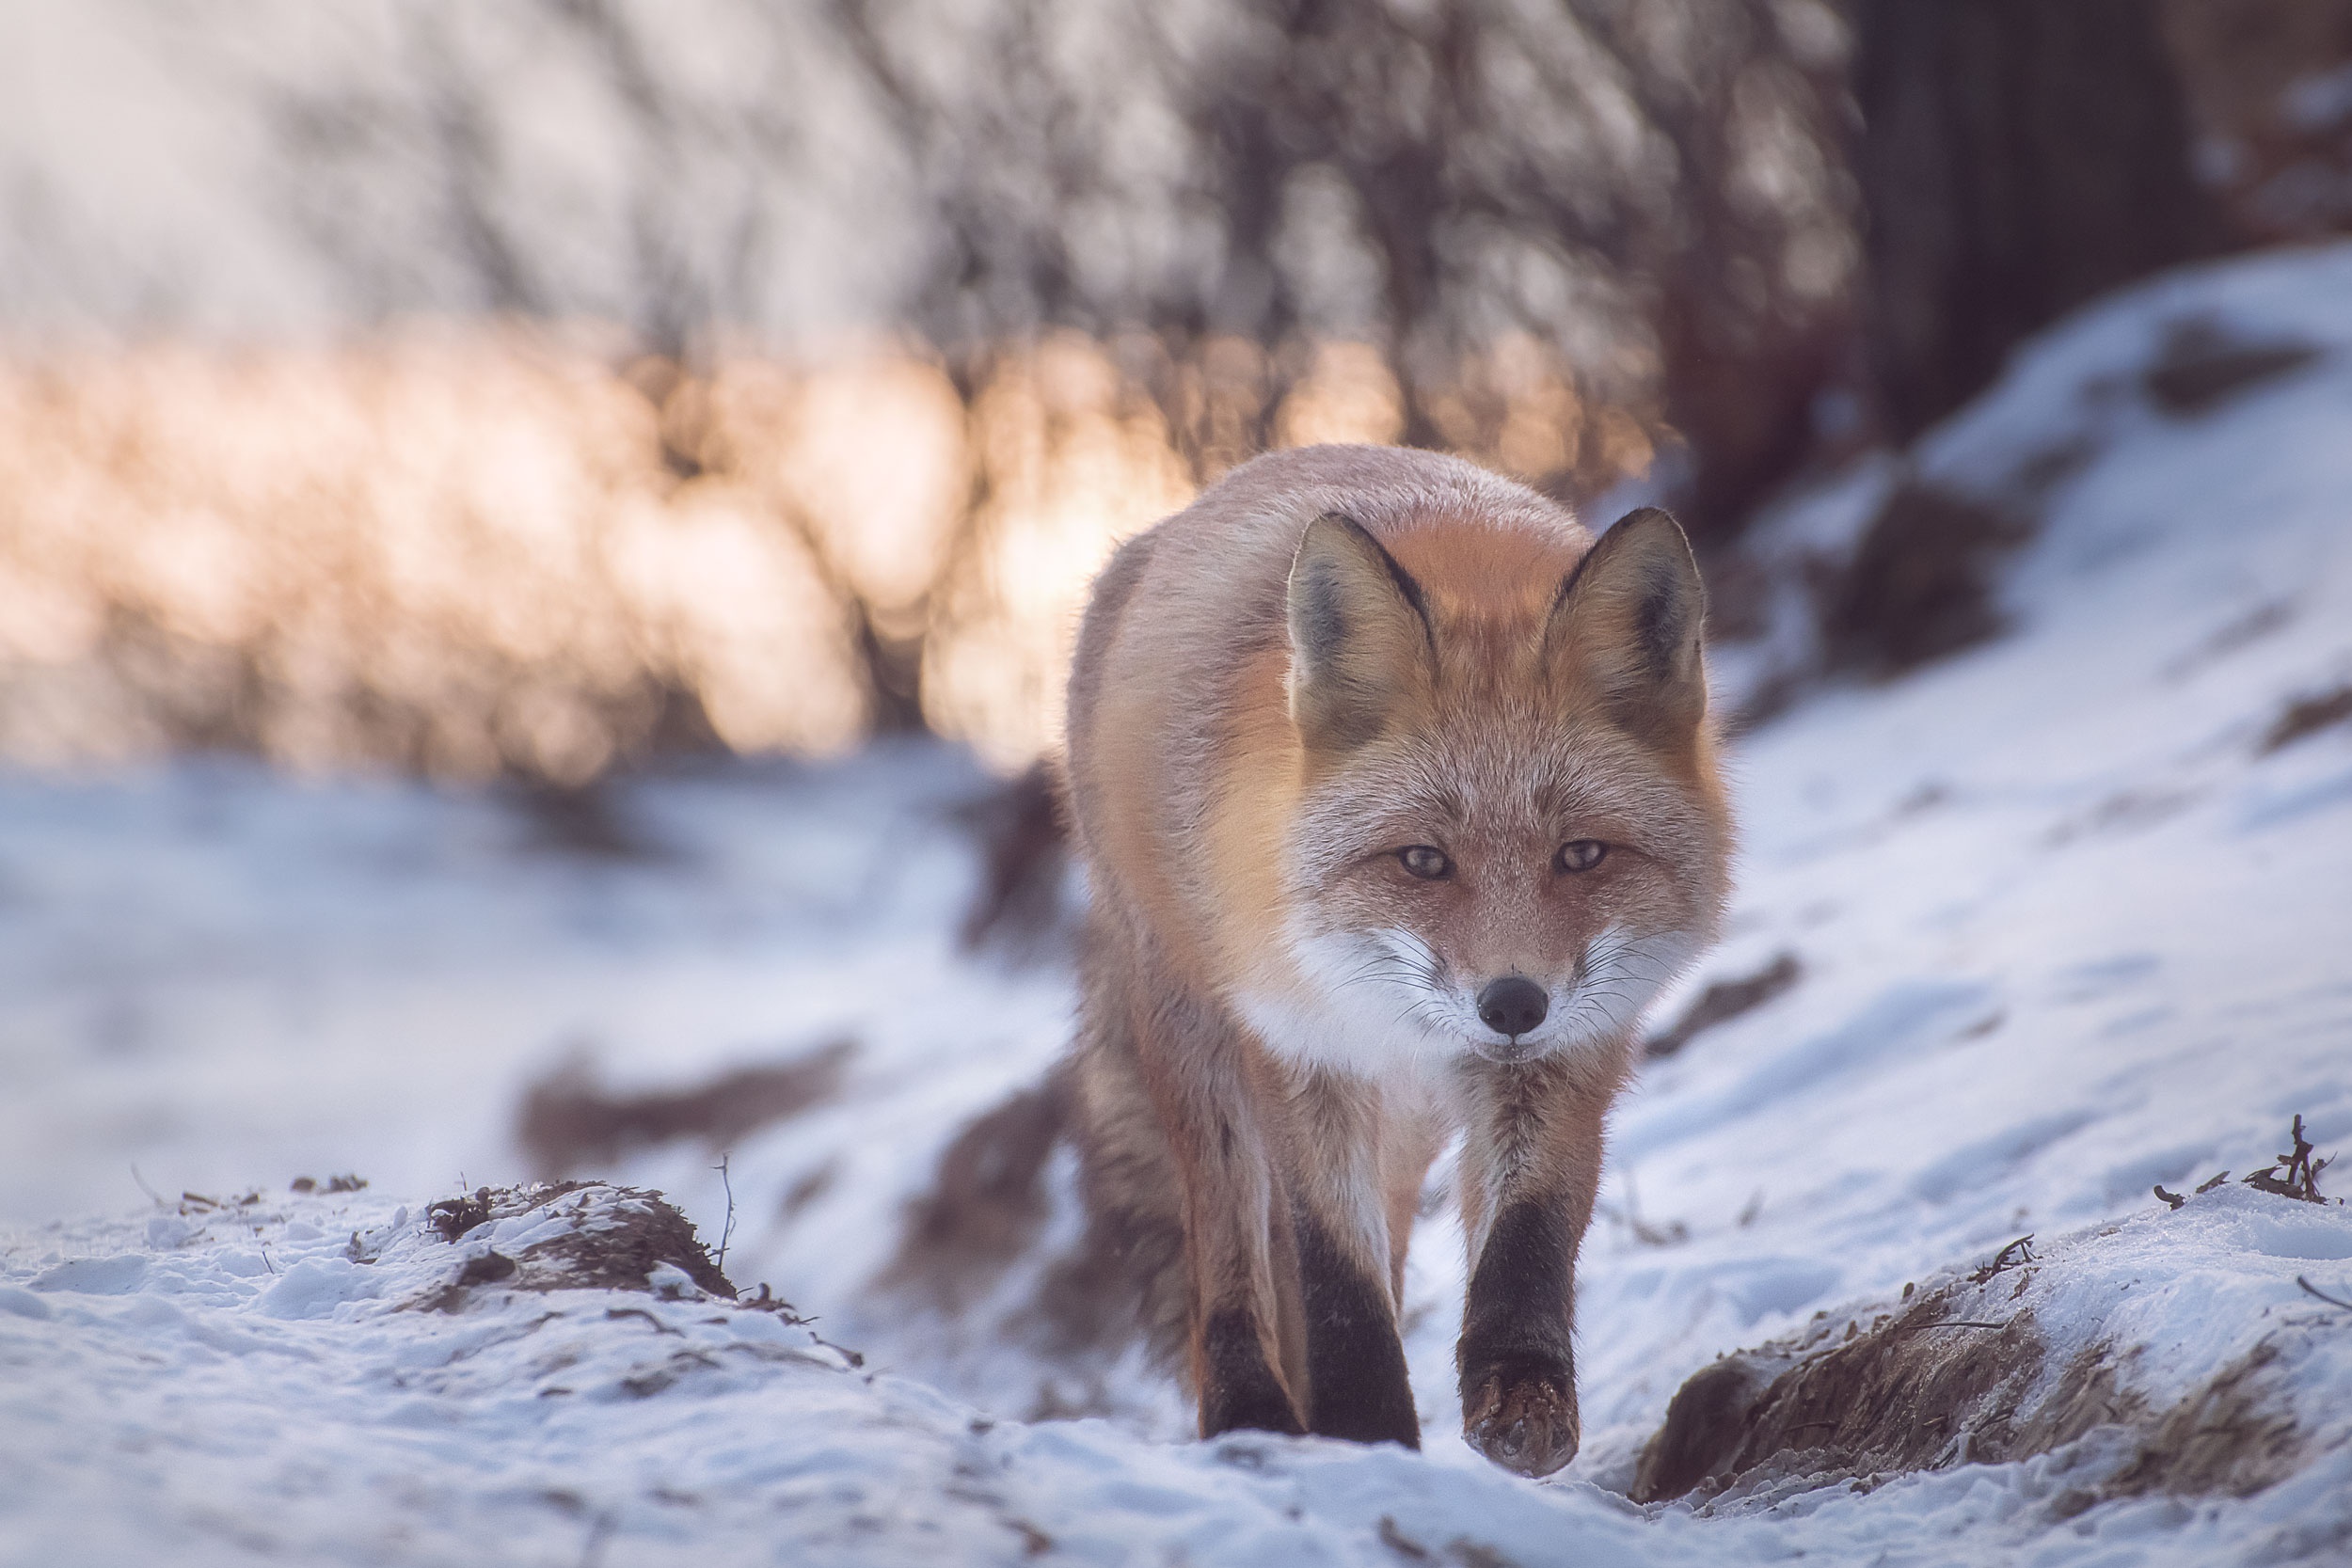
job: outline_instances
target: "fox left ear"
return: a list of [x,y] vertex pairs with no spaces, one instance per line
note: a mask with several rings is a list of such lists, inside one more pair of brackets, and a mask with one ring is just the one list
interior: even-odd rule
[[1618,722],[1641,738],[1663,745],[1686,743],[1704,718],[1707,693],[1701,645],[1707,602],[1694,558],[1679,524],[1662,509],[1643,507],[1628,515],[1606,531],[1562,584],[1545,632],[1546,667],[1597,691]]
[[1434,660],[1434,636],[1422,590],[1372,534],[1355,520],[1331,513],[1309,523],[1295,557],[1287,586],[1287,622],[1292,653],[1289,689],[1291,712],[1309,749],[1333,752],[1347,751],[1375,737],[1387,727],[1400,705],[1427,689]]

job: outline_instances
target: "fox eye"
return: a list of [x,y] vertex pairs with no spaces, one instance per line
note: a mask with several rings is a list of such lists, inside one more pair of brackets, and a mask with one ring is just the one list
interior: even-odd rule
[[1416,878],[1427,880],[1440,879],[1451,874],[1452,861],[1440,850],[1431,846],[1416,845],[1398,850],[1398,857],[1406,870]]
[[1569,842],[1563,846],[1555,857],[1555,868],[1563,872],[1575,873],[1589,871],[1602,862],[1608,850],[1607,845],[1597,840],[1583,839]]

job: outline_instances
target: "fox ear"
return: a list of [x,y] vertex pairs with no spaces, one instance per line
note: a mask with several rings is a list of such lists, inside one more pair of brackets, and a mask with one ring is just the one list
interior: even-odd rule
[[1664,510],[1645,507],[1627,515],[1600,537],[1562,585],[1545,633],[1545,663],[1556,675],[1597,692],[1620,724],[1638,736],[1664,746],[1687,742],[1704,718],[1707,693],[1701,645],[1706,598],[1692,553],[1680,525]]
[[1434,636],[1422,589],[1368,531],[1353,520],[1333,513],[1310,523],[1295,554],[1288,580],[1287,619],[1292,656],[1289,682],[1291,714],[1310,750],[1348,750],[1378,736],[1400,700],[1425,689],[1434,672]]

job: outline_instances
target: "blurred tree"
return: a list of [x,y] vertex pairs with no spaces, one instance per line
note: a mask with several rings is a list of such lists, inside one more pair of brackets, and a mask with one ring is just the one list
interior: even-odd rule
[[[1155,412],[1194,483],[1283,440],[1384,436],[1467,451],[1582,500],[1678,443],[1661,474],[1695,533],[1724,537],[1807,453],[1815,398],[1849,351],[1856,241],[1844,152],[1846,28],[1828,0],[1218,0],[1104,7],[1098,0],[714,0],[689,24],[647,0],[537,0],[487,11],[445,0],[409,6],[323,18],[309,49],[284,50],[268,25],[225,55],[276,133],[275,198],[367,319],[437,310],[617,321],[628,340],[615,363],[652,412],[660,462],[677,486],[749,483],[764,436],[730,437],[712,415],[718,344],[786,322],[792,278],[846,253],[886,324],[940,355],[965,408],[970,493],[929,588],[882,602],[862,578],[843,529],[804,515],[784,485],[762,491],[838,618],[869,730],[918,729],[942,712],[934,657],[990,579],[1003,518],[1035,513],[1056,483],[1029,456],[1108,418]],[[1093,343],[1119,387],[1108,404],[1049,384],[1085,355],[1040,354],[1068,330]],[[1332,391],[1361,418],[1294,419]],[[1026,385],[1036,420],[990,421]],[[835,183],[853,194],[829,217],[821,195]]]
[[[1571,0],[1545,8],[1487,1],[1284,0],[1270,6],[1080,8],[1058,0],[1002,0],[951,39],[881,0],[832,0],[837,28],[883,104],[924,197],[929,239],[907,314],[938,342],[975,350],[1043,326],[1156,334],[1180,368],[1222,335],[1275,349],[1302,335],[1365,336],[1380,345],[1402,390],[1405,441],[1439,445],[1430,391],[1458,376],[1463,357],[1515,331],[1555,348],[1603,398],[1655,405],[1689,446],[1683,506],[1699,532],[1726,532],[1806,451],[1811,407],[1843,344],[1852,254],[1850,187],[1840,165],[1844,30],[1817,0]],[[1183,438],[1185,378],[1170,374],[1158,388]],[[1261,422],[1243,444],[1266,446],[1279,386],[1254,400]],[[1226,445],[1194,438],[1192,455],[1221,459]]]
[[[1886,435],[1906,442],[1988,387],[2019,341],[2086,301],[2212,247],[2219,231],[2194,175],[2188,109],[2151,0],[1861,0],[1853,75],[1862,128],[1855,161],[1866,215],[1867,353]],[[1996,502],[1909,481],[1895,486],[1863,533],[1851,563],[1822,598],[1823,639],[1831,664],[1887,676],[1994,637],[2003,626],[1994,594],[1994,563],[2031,532],[2031,496],[2023,492]]]
[[2165,32],[2199,129],[2196,173],[2222,208],[2234,243],[2290,244],[2352,231],[2352,0],[2163,0]]
[[[394,658],[340,711],[298,691],[309,756],[342,747],[464,771],[497,765],[561,780],[676,745],[925,726],[1032,745],[1093,550],[1236,462],[1286,440],[1394,438],[1460,451],[1584,502],[1672,447],[1651,481],[1715,546],[1823,443],[1830,415],[1875,379],[1884,418],[1851,421],[1829,448],[1918,432],[1988,381],[2016,341],[2085,299],[2211,244],[2199,182],[2226,213],[2229,244],[2312,237],[2352,224],[2352,0],[707,0],[686,11],[655,0],[425,0],[372,8],[260,0],[232,17],[134,4],[157,53],[235,113],[256,195],[295,236],[327,314],[355,324],[505,315],[568,324],[544,383],[503,338],[394,377],[419,402],[351,404],[444,460],[431,406],[465,406],[475,452],[525,435],[628,507],[569,501],[550,538],[629,537],[640,515],[678,525],[594,583],[650,593],[695,539],[728,538],[811,586],[795,648],[860,690],[797,731],[748,700],[746,625],[781,637],[781,618],[736,605],[741,572],[716,570],[669,617],[706,637],[687,660],[667,630],[602,639],[592,680],[558,658],[511,661],[484,622],[400,624],[464,677],[410,683]],[[169,325],[205,286],[178,245],[108,239],[105,187],[64,164],[1,171],[0,294],[108,301],[101,314]],[[2005,546],[2012,523],[1899,497],[1849,587],[1863,663],[1896,669],[1987,629],[1978,558]],[[181,626],[207,601],[126,598],[91,564],[92,601],[122,609],[105,656],[157,733],[222,742],[272,728],[278,665],[223,631],[219,659]],[[490,503],[444,488],[366,510],[472,539],[470,512],[512,521],[527,485]],[[272,250],[225,182],[185,204],[231,260]],[[243,451],[227,445],[139,503],[168,523]],[[805,353],[848,331],[906,373],[862,381]],[[1708,564],[1721,634],[1763,580],[1721,550]],[[492,372],[535,391],[510,432],[470,383]],[[87,396],[158,420],[163,407],[91,371]],[[282,371],[356,388],[371,373],[339,362]],[[382,455],[345,458],[355,482],[399,467]],[[557,582],[568,558],[551,548],[530,580]],[[232,531],[277,527],[240,499]]]
[[707,62],[682,61],[663,23],[628,0],[546,0],[487,10],[435,0],[378,9],[327,8],[295,50],[278,36],[295,18],[246,20],[258,38],[227,26],[218,44],[241,90],[257,100],[282,154],[267,170],[274,203],[342,278],[348,309],[364,321],[449,309],[538,317],[592,316],[624,323],[644,350],[674,359],[694,352],[712,325],[770,325],[793,259],[786,250],[790,197],[804,169],[804,43],[792,8],[755,4],[728,8],[734,73],[716,81]]
[[2014,343],[2087,299],[2200,253],[2212,242],[2212,227],[2192,173],[2188,116],[2153,4],[2137,0],[1861,0],[1853,76],[1863,128],[1855,161],[1867,218],[1869,356],[1891,435],[1906,440],[1987,386]]

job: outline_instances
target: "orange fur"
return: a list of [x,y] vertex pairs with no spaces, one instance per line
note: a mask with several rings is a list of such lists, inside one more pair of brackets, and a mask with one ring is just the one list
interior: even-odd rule
[[1473,1267],[1461,1368],[1470,1435],[1502,1463],[1539,1472],[1572,1454],[1577,1429],[1566,1335],[1568,1280],[1598,1177],[1601,1120],[1629,1067],[1640,1005],[1712,935],[1724,894],[1729,818],[1705,721],[1698,581],[1679,532],[1662,513],[1635,514],[1599,546],[1561,507],[1455,460],[1386,449],[1316,448],[1258,459],[1121,550],[1097,586],[1072,677],[1069,758],[1073,810],[1095,899],[1076,1074],[1090,1201],[1141,1236],[1182,1235],[1182,1247],[1146,1247],[1152,1319],[1183,1336],[1206,1433],[1241,1424],[1417,1441],[1393,1323],[1422,1173],[1454,1126],[1466,1135],[1459,1190]]

